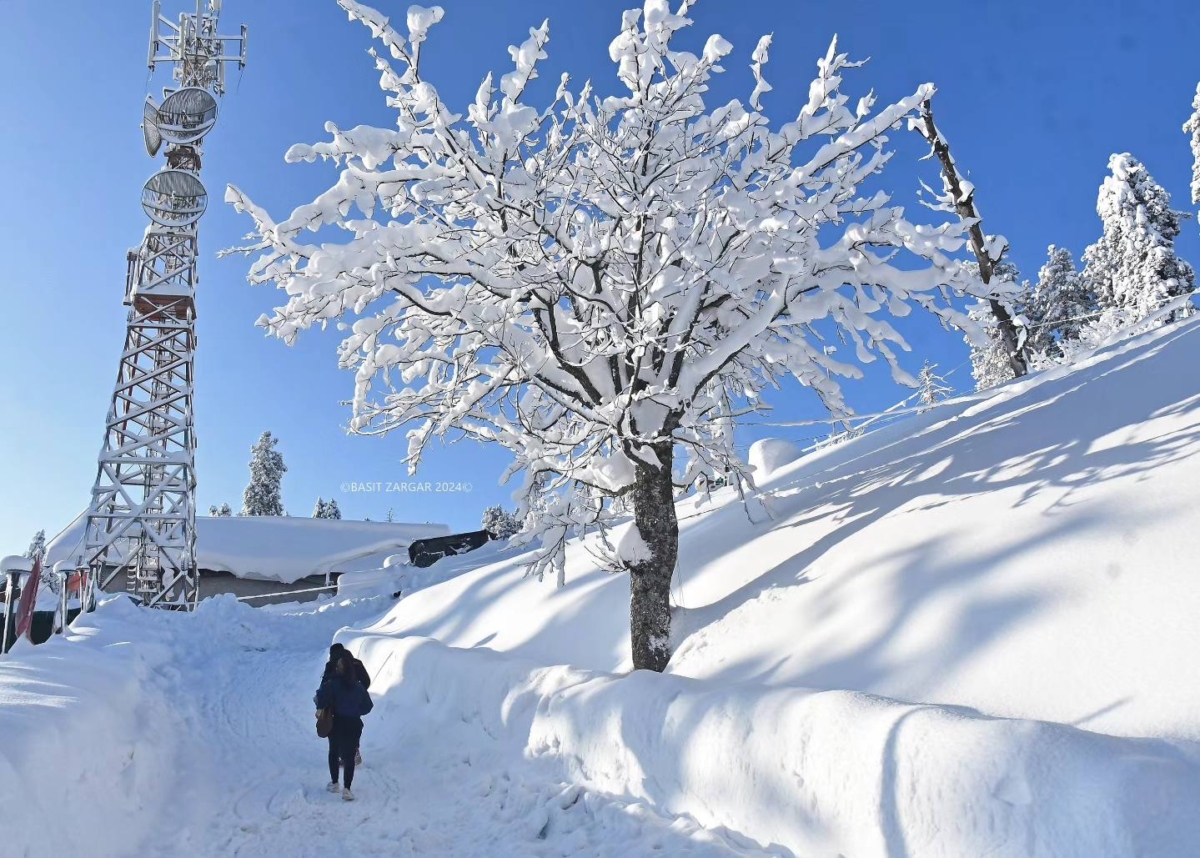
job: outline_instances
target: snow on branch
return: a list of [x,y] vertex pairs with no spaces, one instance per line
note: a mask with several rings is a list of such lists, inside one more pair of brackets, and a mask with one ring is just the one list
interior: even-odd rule
[[[291,149],[288,160],[330,159],[340,171],[334,186],[278,222],[233,187],[226,198],[254,220],[250,282],[277,284],[287,299],[260,324],[288,343],[306,329],[336,321],[345,332],[339,362],[355,374],[352,429],[363,434],[407,431],[407,463],[415,469],[434,439],[464,436],[501,445],[512,452],[518,516],[533,522],[518,539],[543,541],[536,572],[560,570],[566,536],[613,518],[613,500],[628,497],[641,473],[669,470],[679,488],[718,473],[748,474],[734,447],[732,419],[760,407],[760,393],[789,377],[813,389],[833,410],[847,413],[838,379],[861,376],[859,365],[883,357],[899,380],[915,383],[896,357],[909,346],[886,319],[920,307],[956,327],[966,320],[948,297],[985,294],[980,280],[957,261],[969,228],[957,218],[936,226],[914,225],[884,194],[862,187],[888,165],[887,132],[913,118],[934,90],[930,84],[876,111],[873,91],[851,102],[842,77],[859,66],[831,43],[796,117],[773,130],[762,110],[769,35],[752,52],[753,89],[747,103],[706,104],[708,85],[734,47],[714,34],[696,54],[680,47],[690,4],[653,0],[625,14],[609,52],[624,93],[600,98],[588,84],[572,92],[565,76],[547,105],[525,101],[550,42],[548,24],[532,30],[497,87],[489,74],[464,113],[452,112],[419,70],[419,53],[442,9],[410,8],[404,36],[383,15],[353,0],[337,1],[391,53],[374,59],[396,120],[394,128],[329,128],[330,141]],[[855,346],[850,363],[830,360],[812,326],[831,323]],[[306,240],[303,234],[331,226],[344,230],[344,242]]]

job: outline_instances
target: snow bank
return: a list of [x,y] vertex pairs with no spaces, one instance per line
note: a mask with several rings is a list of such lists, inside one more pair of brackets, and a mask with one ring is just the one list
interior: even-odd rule
[[735,832],[782,854],[878,856],[1052,856],[1056,858],[1152,855],[1164,858],[1200,855],[1200,758],[1165,741],[1105,738],[1061,725],[983,717],[967,710],[898,703],[855,693],[716,683],[638,673],[623,678],[565,667],[542,668],[493,653],[450,649],[433,641],[344,631],[338,637],[367,662],[377,703],[372,727],[377,741],[402,741],[410,730],[419,735],[467,726],[513,746],[513,751],[545,766],[546,776],[610,795],[646,802],[663,814],[692,817],[705,828]]
[[76,621],[67,639],[57,637],[36,648],[19,640],[9,657],[0,661],[0,801],[4,820],[0,836],[4,854],[38,856],[81,854],[92,856],[123,856],[146,853],[146,818],[174,814],[172,793],[179,720],[164,694],[170,652],[159,639],[145,634],[145,618],[125,597],[117,597],[99,609],[102,626],[93,625],[89,616]]
[[755,441],[749,448],[747,462],[753,469],[753,474],[756,484],[760,484],[769,478],[779,468],[800,458],[805,454],[799,445],[785,439],[768,438]]
[[[197,517],[196,524],[198,564],[202,570],[231,573],[235,577],[292,584],[305,577],[380,567],[389,556],[406,551],[411,542],[425,538],[450,535],[447,525],[355,521],[286,517],[249,516],[245,517]],[[79,554],[87,513],[80,516],[47,547],[49,564],[63,561],[75,562]]]
[[[721,681],[853,690],[924,703],[968,706],[991,715],[1060,722],[1115,735],[1200,739],[1200,689],[1189,654],[1200,651],[1200,581],[1193,558],[1200,556],[1200,400],[1194,375],[1178,369],[1200,364],[1200,323],[1194,320],[1106,348],[1072,368],[1050,370],[984,395],[969,396],[779,467],[761,484],[774,518],[751,523],[731,490],[714,491],[712,504],[682,500],[680,558],[673,591],[676,649],[670,673]],[[597,569],[590,540],[569,546],[565,588],[524,578],[522,557],[495,562],[403,599],[371,632],[431,637],[456,647],[484,646],[544,665],[568,663],[599,672],[628,670],[628,580]]]

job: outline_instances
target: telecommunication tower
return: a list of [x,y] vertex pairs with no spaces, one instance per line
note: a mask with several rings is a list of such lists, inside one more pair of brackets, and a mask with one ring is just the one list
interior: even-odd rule
[[197,0],[194,13],[182,12],[174,22],[161,14],[161,0],[153,0],[148,62],[151,73],[164,63],[171,66],[176,87],[164,89],[162,104],[147,96],[142,125],[147,152],[153,158],[164,148],[165,166],[145,183],[140,199],[150,222],[140,246],[129,252],[124,304],[129,306],[126,336],[87,519],[82,565],[88,567],[91,586],[106,588],[122,575],[128,591],[148,606],[192,608],[199,596],[195,543],[195,438],[193,409],[197,268],[197,226],[209,199],[200,178],[203,139],[216,123],[219,96],[225,93],[225,71],[230,62],[245,67],[247,32],[244,25],[237,37],[217,34],[221,0]]

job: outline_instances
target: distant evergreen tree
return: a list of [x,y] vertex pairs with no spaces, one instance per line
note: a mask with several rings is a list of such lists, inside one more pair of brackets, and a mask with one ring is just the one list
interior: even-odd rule
[[45,553],[46,541],[45,529],[38,531],[33,538],[25,555],[29,559],[34,560],[43,557]]
[[223,503],[220,508],[218,512],[218,517],[232,517],[233,514],[230,505],[227,503]]
[[1069,250],[1050,245],[1048,249],[1048,259],[1041,269],[1030,301],[1031,307],[1028,315],[1033,325],[1030,335],[1030,347],[1033,351],[1053,357],[1060,357],[1063,353],[1062,344],[1079,340],[1082,330],[1100,311],[1099,299],[1089,282],[1077,270]]
[[268,431],[263,433],[259,440],[252,448],[252,457],[249,464],[251,475],[250,481],[244,493],[242,516],[284,516],[284,511],[281,496],[281,483],[283,475],[287,472],[282,455],[275,448],[279,441]]
[[1195,276],[1192,267],[1175,255],[1174,242],[1180,231],[1181,221],[1191,215],[1171,209],[1169,194],[1151,177],[1143,164],[1127,152],[1110,157],[1111,175],[1104,180],[1098,196],[1097,210],[1102,222],[1102,237],[1084,252],[1084,277],[1097,294],[1102,309],[1125,311],[1135,321],[1146,317],[1175,297],[1193,291]]
[[923,409],[933,406],[953,393],[953,389],[945,383],[945,379],[935,373],[937,366],[926,360],[923,367],[918,376],[919,392],[919,401]]
[[1183,127],[1184,132],[1191,135],[1190,145],[1193,157],[1192,177],[1190,190],[1192,203],[1200,206],[1200,83],[1198,83],[1195,97],[1191,105],[1195,111]]
[[314,508],[312,516],[315,519],[322,519],[326,518],[327,505],[323,499],[319,497]]
[[336,500],[331,500],[327,502],[325,512],[325,518],[331,520],[342,520],[342,515]]
[[389,508],[386,520],[389,523],[394,523],[395,520],[394,515],[394,508]]
[[499,505],[486,508],[482,518],[482,529],[487,531],[494,540],[508,539],[517,534],[522,528],[522,522],[514,514],[509,512]]

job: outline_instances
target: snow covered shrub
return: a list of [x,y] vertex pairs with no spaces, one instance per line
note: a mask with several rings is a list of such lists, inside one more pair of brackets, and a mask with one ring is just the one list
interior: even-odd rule
[[[302,331],[350,316],[339,363],[356,374],[351,430],[365,434],[407,431],[407,465],[415,471],[429,442],[451,433],[501,445],[514,455],[505,480],[520,476],[517,516],[530,518],[518,541],[539,544],[530,571],[564,580],[566,539],[614,520],[612,497],[631,498],[637,531],[611,561],[631,574],[631,648],[635,667],[663,670],[669,657],[669,592],[679,544],[674,494],[703,474],[747,472],[734,447],[733,419],[761,407],[760,392],[790,377],[811,388],[839,415],[847,414],[838,380],[861,376],[860,368],[825,355],[813,324],[836,328],[859,364],[884,358],[897,379],[913,384],[894,352],[908,347],[886,318],[918,305],[952,326],[967,323],[951,297],[995,294],[951,257],[965,246],[963,222],[915,226],[878,186],[876,178],[888,162],[887,132],[902,125],[935,90],[928,84],[880,110],[871,92],[854,102],[843,90],[843,75],[858,66],[832,44],[794,118],[771,124],[763,111],[770,36],[750,53],[753,87],[748,100],[706,105],[708,84],[734,50],[719,34],[687,51],[674,43],[688,26],[691,1],[652,0],[624,14],[610,49],[620,87],[607,97],[563,75],[546,105],[525,101],[547,55],[548,21],[510,51],[515,67],[496,80],[489,74],[464,112],[450,109],[420,66],[430,28],[444,17],[442,8],[409,7],[406,27],[354,0],[338,0],[351,18],[365,24],[386,50],[371,52],[397,123],[389,128],[327,126],[331,141],[291,148],[288,161],[332,160],[341,169],[336,185],[279,222],[232,186],[226,198],[256,222],[250,282],[277,284],[289,297],[259,323],[287,343]],[[303,237],[331,226],[346,231],[343,244]]]
[[487,531],[494,540],[509,539],[519,533],[522,527],[522,520],[515,515],[507,511],[502,506],[497,505],[486,508],[482,518],[482,529]]

